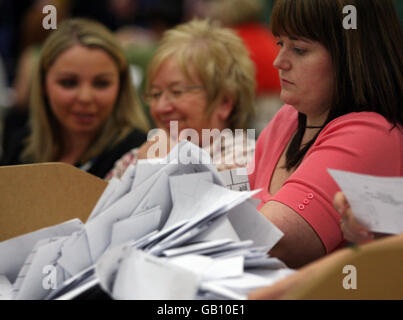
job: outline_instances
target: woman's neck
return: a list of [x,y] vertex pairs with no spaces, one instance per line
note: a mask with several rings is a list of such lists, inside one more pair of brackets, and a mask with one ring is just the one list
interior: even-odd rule
[[306,128],[315,129],[323,127],[324,124],[327,119],[329,113],[329,109],[325,109],[325,111],[319,113],[311,114],[306,114]]

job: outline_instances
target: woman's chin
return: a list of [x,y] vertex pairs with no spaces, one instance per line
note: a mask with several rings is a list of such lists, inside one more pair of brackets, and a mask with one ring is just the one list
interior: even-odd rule
[[280,94],[280,98],[282,102],[289,105],[293,105],[297,104],[297,100],[293,94],[289,94],[291,93],[284,90],[282,90]]

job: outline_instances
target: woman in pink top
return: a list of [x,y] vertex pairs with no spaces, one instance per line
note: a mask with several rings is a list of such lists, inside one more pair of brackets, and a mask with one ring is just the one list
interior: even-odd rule
[[[333,196],[339,189],[328,172],[329,168],[382,176],[401,176],[403,171],[403,119],[401,103],[403,99],[403,35],[392,0],[355,1],[291,0],[278,0],[273,10],[271,21],[271,28],[278,41],[280,52],[273,64],[279,71],[282,86],[281,99],[286,103],[261,134],[256,145],[255,164],[249,167],[251,189],[263,189],[256,197],[261,200],[258,209],[284,232],[284,237],[269,254],[279,257],[291,267],[299,267],[334,250],[342,244],[343,236],[340,227],[340,216],[332,206]],[[348,18],[343,12],[343,7],[353,5],[355,9]],[[354,23],[355,18],[358,24],[358,29],[348,29],[348,24]]]

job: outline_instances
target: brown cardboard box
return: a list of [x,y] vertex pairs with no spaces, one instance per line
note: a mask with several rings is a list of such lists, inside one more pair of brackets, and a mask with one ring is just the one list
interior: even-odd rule
[[[320,300],[318,299],[333,300],[382,300],[386,299],[391,300],[403,300],[403,234],[390,236],[383,239],[379,239],[370,243],[355,247],[344,249],[328,257],[326,263],[326,267],[322,262],[322,269],[317,269],[311,280],[291,291],[282,298],[287,299]],[[352,272],[347,269],[343,273],[343,269],[347,266],[355,268],[356,284],[355,289],[348,285]]]
[[84,224],[108,183],[69,164],[59,163],[43,163],[41,164],[10,166],[0,167],[0,242],[4,240],[63,222],[78,217]]
[[261,300],[278,299],[289,300],[403,300],[403,234],[385,237],[362,245],[340,249],[303,267],[293,274],[284,278],[273,285],[257,289],[249,294],[248,299]]

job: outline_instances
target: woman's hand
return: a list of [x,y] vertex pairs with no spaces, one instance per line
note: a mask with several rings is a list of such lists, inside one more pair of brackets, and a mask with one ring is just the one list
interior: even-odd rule
[[150,140],[148,141],[147,141],[141,145],[138,151],[137,158],[140,159],[146,159],[159,157],[159,153],[158,150],[156,155],[151,156],[151,152],[149,155],[148,152],[151,146],[155,144],[157,142],[154,140]]
[[139,148],[137,158],[140,159],[146,159],[161,158],[166,157],[169,152],[173,149],[177,142],[171,139],[170,138],[168,142],[166,138],[170,136],[161,129],[161,132],[152,137],[152,139],[147,141]]
[[340,224],[344,237],[347,241],[359,244],[372,240],[374,238],[374,234],[368,231],[368,229],[358,223],[353,214],[349,204],[343,192],[339,192],[335,194],[334,201],[334,206],[337,211],[342,215]]

